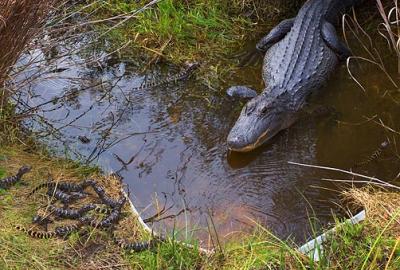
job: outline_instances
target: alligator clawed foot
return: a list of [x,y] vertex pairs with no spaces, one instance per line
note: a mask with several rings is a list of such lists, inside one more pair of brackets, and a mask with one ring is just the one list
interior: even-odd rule
[[250,99],[255,97],[256,95],[257,97],[257,92],[254,90],[246,86],[233,86],[229,88],[228,88],[226,92],[228,96],[232,97],[233,98]]

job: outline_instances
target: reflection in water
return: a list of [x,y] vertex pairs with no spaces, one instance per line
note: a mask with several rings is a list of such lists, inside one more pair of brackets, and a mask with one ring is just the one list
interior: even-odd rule
[[[173,221],[166,219],[163,223],[170,230],[176,225],[185,226],[189,223],[194,227],[207,228],[207,219],[211,216],[220,235],[226,235],[233,231],[250,229],[256,221],[270,228],[281,237],[293,236],[299,240],[307,236],[309,229],[309,216],[315,213],[324,224],[331,219],[338,187],[331,183],[320,181],[328,173],[288,165],[288,160],[311,164],[320,164],[350,168],[358,160],[375,149],[386,137],[381,128],[368,122],[355,125],[335,123],[334,119],[306,116],[290,129],[281,133],[268,145],[247,154],[228,153],[225,141],[230,128],[236,119],[242,105],[225,97],[223,87],[218,92],[192,80],[172,85],[140,90],[131,90],[150,80],[156,80],[178,72],[174,67],[159,66],[143,75],[127,62],[100,54],[98,61],[86,62],[78,55],[57,58],[57,54],[48,56],[38,49],[21,58],[21,64],[33,58],[39,60],[39,64],[31,64],[31,69],[20,75],[19,81],[32,76],[38,77],[26,86],[28,94],[24,97],[25,105],[19,109],[27,113],[36,107],[37,116],[29,125],[52,146],[80,160],[100,165],[107,171],[117,171],[129,186],[134,204],[144,211],[143,216],[151,216],[155,211],[154,202],[158,197],[162,201],[165,193],[168,206],[174,205],[169,214],[175,213],[187,207],[188,212]],[[380,97],[378,92],[363,94],[347,76],[346,70],[343,66],[323,95],[317,99],[320,103],[335,107],[340,114],[340,122],[361,122],[363,115],[370,116],[384,110],[393,114],[399,113],[391,101]],[[369,164],[365,172],[384,177],[393,175],[393,159]],[[370,75],[376,71],[366,69],[369,81],[378,82],[379,78]],[[207,232],[198,230],[196,236],[206,239]],[[259,80],[258,71],[252,79],[255,85]],[[65,51],[69,45],[64,45],[58,51]],[[231,85],[241,83],[230,81]],[[82,137],[90,138],[83,142]]]

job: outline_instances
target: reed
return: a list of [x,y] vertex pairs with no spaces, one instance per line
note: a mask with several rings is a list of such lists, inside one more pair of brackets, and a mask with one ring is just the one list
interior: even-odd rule
[[6,82],[12,67],[16,62],[25,48],[35,36],[35,35],[41,28],[43,24],[43,20],[46,15],[46,13],[53,3],[53,0],[1,0],[0,3],[0,111],[5,106],[11,93],[5,87],[5,82]]

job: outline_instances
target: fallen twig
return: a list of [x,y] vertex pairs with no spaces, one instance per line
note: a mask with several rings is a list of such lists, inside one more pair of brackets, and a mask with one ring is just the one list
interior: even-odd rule
[[362,178],[367,179],[375,183],[376,184],[377,183],[381,185],[399,190],[400,190],[400,187],[386,182],[382,180],[375,177],[366,176],[361,174],[345,170],[341,169],[323,166],[313,165],[305,164],[294,162],[289,161],[288,164],[300,166],[304,167],[321,169],[326,170],[339,172],[343,173]]

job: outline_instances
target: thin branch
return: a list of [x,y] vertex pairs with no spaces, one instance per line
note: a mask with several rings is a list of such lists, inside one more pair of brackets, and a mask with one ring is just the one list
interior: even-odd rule
[[305,164],[289,161],[288,164],[294,165],[311,168],[321,169],[326,170],[339,172],[343,173],[362,178],[370,180],[373,182],[378,183],[382,185],[387,185],[385,186],[399,190],[400,190],[400,187],[386,182],[382,180],[375,177],[366,176],[361,174],[345,170],[341,169],[323,166],[313,165]]

